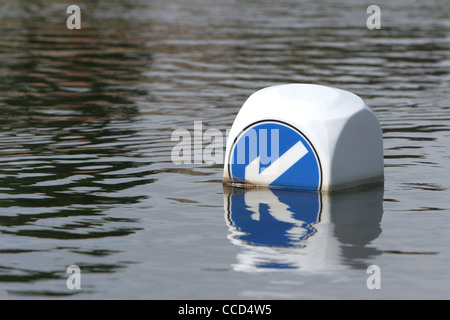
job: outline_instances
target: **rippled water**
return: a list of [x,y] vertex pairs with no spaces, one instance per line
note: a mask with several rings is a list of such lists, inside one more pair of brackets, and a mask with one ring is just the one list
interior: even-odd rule
[[[450,298],[448,286],[450,255],[449,147],[450,143],[450,14],[446,0],[380,2],[382,29],[366,29],[367,6],[357,1],[205,1],[81,1],[82,30],[66,29],[66,4],[50,1],[1,1],[0,12],[0,297],[6,299],[34,298],[223,299]],[[385,186],[334,195],[250,192],[222,189],[222,164],[197,163],[177,165],[171,161],[172,131],[180,127],[193,133],[194,121],[202,121],[202,130],[217,129],[225,136],[243,102],[250,94],[266,86],[292,82],[324,84],[358,93],[377,115],[383,128],[385,159]],[[369,290],[366,285],[368,265],[379,265],[381,272],[381,290]],[[81,290],[69,290],[66,285],[68,265],[78,265],[81,270]],[[259,207],[243,207],[253,200]]]

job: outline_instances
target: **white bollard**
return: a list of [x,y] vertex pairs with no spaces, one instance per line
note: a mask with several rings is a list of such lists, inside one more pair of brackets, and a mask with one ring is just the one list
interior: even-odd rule
[[350,92],[335,88],[309,84],[288,84],[269,87],[256,92],[249,97],[240,110],[229,133],[226,149],[223,180],[226,185],[250,187],[275,187],[308,190],[329,191],[382,181],[384,175],[382,130],[375,115],[361,98]]

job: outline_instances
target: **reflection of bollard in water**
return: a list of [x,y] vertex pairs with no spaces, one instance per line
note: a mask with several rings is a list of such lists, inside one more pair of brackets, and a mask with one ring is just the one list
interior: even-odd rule
[[237,186],[264,186],[327,191],[342,189],[383,180],[383,145],[381,128],[377,118],[361,98],[347,91],[323,86],[306,84],[287,84],[262,89],[249,97],[240,110],[229,133],[226,150],[223,180],[225,184]]
[[341,268],[366,268],[371,264],[369,260],[381,252],[369,246],[371,241],[377,238],[381,231],[380,225],[383,211],[383,188],[381,184],[368,187],[355,189],[350,192],[325,193],[263,188],[248,189],[224,187],[225,218],[229,228],[229,238],[232,243],[243,248],[237,258],[237,263],[233,266],[235,270],[252,272],[282,269],[296,269],[314,271],[335,270]]
[[241,192],[230,195],[229,211],[231,215],[229,221],[236,225],[243,234],[239,236],[240,240],[256,246],[291,247],[304,245],[301,241],[306,239],[315,233],[314,224],[318,222],[320,218],[321,206],[321,201],[319,193],[315,192],[307,192],[295,193],[288,191],[279,189],[275,190],[265,189],[250,189],[244,192],[241,188]]

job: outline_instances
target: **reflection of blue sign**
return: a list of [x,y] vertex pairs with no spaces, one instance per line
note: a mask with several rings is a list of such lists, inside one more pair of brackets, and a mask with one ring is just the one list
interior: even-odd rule
[[319,160],[314,149],[307,139],[299,131],[288,125],[278,121],[265,121],[256,123],[245,129],[235,142],[229,160],[229,172],[232,182],[268,186],[317,190],[321,189],[321,169]]
[[314,224],[319,222],[321,207],[320,193],[314,192],[299,192],[277,189],[273,190],[267,189],[254,189],[240,193],[230,194],[228,202],[228,218],[230,223],[237,232],[233,237],[238,240],[251,245],[260,246],[283,247],[303,247],[305,243],[301,242],[315,233]]

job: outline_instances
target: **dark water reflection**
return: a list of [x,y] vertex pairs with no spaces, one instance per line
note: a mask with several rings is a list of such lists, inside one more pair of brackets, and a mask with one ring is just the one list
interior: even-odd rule
[[[43,2],[34,4],[24,3],[20,6],[11,3],[3,4],[12,11],[2,10],[0,53],[0,91],[1,97],[0,132],[0,221],[3,246],[2,255],[24,257],[21,266],[14,266],[13,258],[1,259],[0,282],[32,282],[66,278],[64,269],[56,267],[36,268],[26,255],[34,252],[61,251],[100,257],[111,255],[117,251],[110,248],[90,248],[84,244],[68,247],[59,241],[101,239],[127,236],[141,230],[138,219],[123,214],[117,215],[108,214],[107,209],[135,204],[148,196],[123,192],[132,187],[153,183],[152,159],[142,155],[136,146],[151,145],[151,138],[141,142],[133,125],[134,118],[140,114],[135,99],[151,100],[145,91],[138,86],[143,80],[140,72],[152,63],[152,54],[143,48],[137,39],[121,37],[115,32],[101,27],[72,32],[63,27],[56,15],[64,6]],[[109,273],[121,268],[120,262],[110,264],[85,262],[83,268],[89,273],[98,272]],[[75,292],[60,290],[20,290],[15,294],[50,295],[67,295]],[[9,243],[25,237],[52,241],[50,246],[37,240],[29,242],[32,248],[28,249],[26,243],[18,246]],[[38,256],[45,260],[45,253]]]
[[[194,121],[202,121],[204,129],[215,128],[225,133],[242,104],[251,93],[266,86],[289,82],[315,83],[343,88],[359,95],[373,108],[383,127],[385,156],[384,210],[370,216],[376,221],[362,223],[363,229],[345,223],[354,219],[351,202],[335,200],[327,214],[334,229],[312,235],[311,240],[325,233],[340,253],[326,266],[346,273],[339,289],[327,288],[322,279],[310,278],[310,286],[332,298],[351,292],[358,298],[366,296],[364,267],[373,263],[385,264],[391,289],[382,292],[389,298],[409,291],[413,297],[431,296],[450,297],[448,289],[442,287],[450,258],[447,230],[450,225],[448,196],[450,159],[448,155],[450,92],[449,14],[447,0],[379,2],[382,12],[382,30],[366,29],[366,5],[350,0],[333,3],[329,1],[178,1],[81,1],[82,30],[66,30],[66,4],[51,0],[36,1],[2,1],[0,9],[0,297],[62,297],[76,295],[85,297],[156,298],[317,297],[316,292],[299,291],[295,277],[274,274],[269,278],[249,278],[234,270],[242,255],[255,249],[246,242],[244,247],[231,245],[223,219],[222,168],[220,164],[174,165],[171,160],[171,134],[175,128],[192,129]],[[83,291],[70,291],[65,287],[66,267],[76,263],[83,271]],[[416,272],[414,280],[393,278],[410,266]],[[411,260],[400,260],[397,253],[434,253],[419,261],[418,254],[407,255]],[[271,252],[283,262],[293,256]],[[380,209],[379,196],[371,198]],[[278,283],[289,287],[286,294]]]
[[[126,174],[110,174],[136,164],[132,157],[140,157],[130,143],[122,142],[136,135],[136,131],[130,124],[140,112],[133,101],[146,93],[134,85],[141,81],[140,70],[151,63],[151,54],[140,50],[140,44],[126,39],[117,39],[116,35],[105,32],[100,29],[71,33],[46,20],[29,22],[24,16],[21,20],[19,10],[19,17],[1,20],[8,29],[2,38],[1,71],[5,76],[1,78],[2,108],[0,122],[2,129],[2,162],[4,166],[2,186],[15,186],[13,192],[15,199],[20,199],[20,195],[43,194],[40,198],[27,201],[30,206],[46,206],[51,203],[55,205],[116,203],[114,199],[84,197],[82,187],[87,186],[108,192],[119,191],[126,187],[126,182],[109,184],[105,178],[128,178]],[[47,4],[41,4],[30,14],[39,17],[39,9],[48,8]],[[55,192],[66,192],[67,198],[55,196]],[[136,202],[135,197],[119,201]],[[109,43],[102,46],[99,40]]]

